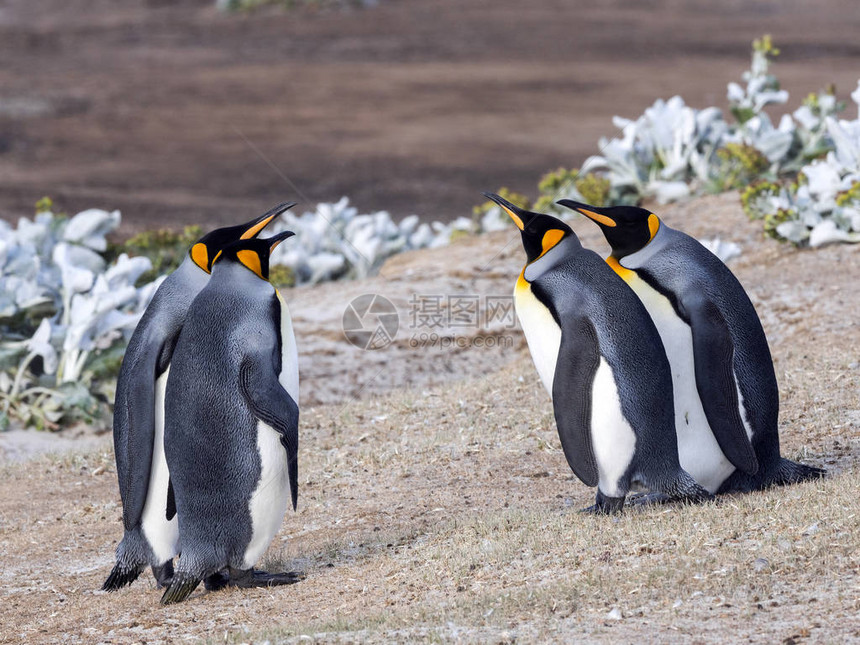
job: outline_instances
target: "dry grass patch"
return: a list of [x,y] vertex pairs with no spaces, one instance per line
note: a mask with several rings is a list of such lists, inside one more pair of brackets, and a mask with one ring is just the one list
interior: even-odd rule
[[380,552],[362,566],[365,595],[369,585],[383,587],[370,594],[385,600],[375,611],[344,611],[332,619],[257,632],[254,637],[288,641],[304,634],[316,640],[389,640],[404,637],[480,640],[489,635],[563,640],[579,636],[624,640],[656,637],[687,641],[700,635],[710,642],[736,642],[743,638],[778,641],[796,634],[816,634],[816,641],[836,641],[857,633],[858,531],[857,475],[852,473],[814,484],[725,499],[699,507],[675,506],[634,511],[617,518],[592,518],[564,509],[506,509],[448,521],[405,549]]
[[[859,533],[857,452],[850,450],[840,458],[839,472],[824,481],[743,496],[727,497],[703,506],[674,505],[630,510],[620,517],[596,518],[576,512],[591,502],[594,493],[574,479],[561,453],[547,399],[525,355],[511,367],[488,377],[461,381],[425,391],[400,391],[377,399],[305,410],[301,445],[299,513],[289,513],[264,562],[267,567],[306,570],[308,579],[288,588],[195,593],[187,603],[162,609],[150,576],[111,596],[96,591],[109,570],[122,525],[110,452],[38,460],[1,469],[8,493],[0,501],[0,551],[3,557],[0,621],[15,628],[0,636],[3,642],[51,642],[62,633],[68,642],[113,642],[197,640],[244,642],[313,640],[342,642],[555,640],[626,641],[774,641],[805,634],[825,643],[860,637],[857,602]],[[835,430],[803,436],[786,432],[783,443],[789,455],[805,450],[818,465],[827,460],[827,444]],[[839,390],[842,406],[856,406],[856,391]],[[849,447],[857,443],[852,427],[841,439]],[[788,414],[805,414],[800,403],[788,402]]]

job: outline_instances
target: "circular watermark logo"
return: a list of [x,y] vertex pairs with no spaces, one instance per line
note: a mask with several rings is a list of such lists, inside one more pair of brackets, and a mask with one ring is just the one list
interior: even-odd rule
[[399,327],[399,315],[392,302],[379,294],[364,294],[353,299],[345,309],[342,320],[344,335],[351,344],[363,350],[370,350],[383,349],[392,343]]

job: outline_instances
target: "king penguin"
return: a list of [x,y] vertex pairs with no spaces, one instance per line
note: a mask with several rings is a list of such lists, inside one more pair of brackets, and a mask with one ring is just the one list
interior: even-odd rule
[[184,601],[204,578],[211,590],[210,580],[220,576],[223,583],[239,587],[270,586],[296,582],[302,575],[294,573],[270,574],[253,569],[280,527],[289,500],[296,508],[299,393],[297,350],[289,310],[282,296],[268,281],[270,252],[293,232],[286,231],[267,239],[243,240],[227,247],[215,258],[210,281],[193,301],[176,345],[167,384],[165,411],[165,452],[175,492],[179,528],[179,557],[171,584],[162,595],[162,605]]
[[116,464],[123,509],[124,536],[116,551],[116,564],[103,586],[104,590],[113,591],[133,582],[148,563],[160,587],[168,584],[173,573],[172,559],[175,555],[178,536],[174,499],[163,449],[164,395],[173,350],[190,303],[208,282],[213,258],[227,245],[239,239],[253,238],[274,219],[296,203],[284,203],[246,224],[217,229],[205,235],[192,246],[183,262],[159,287],[131,337],[122,362],[116,388],[113,430]]
[[619,512],[629,491],[640,488],[661,493],[675,499],[701,501],[711,497],[679,464],[675,434],[671,372],[657,331],[641,303],[596,253],[583,248],[571,228],[556,218],[523,210],[495,194],[484,194],[506,211],[519,229],[528,260],[515,286],[515,309],[540,378],[552,399],[556,423],[566,460],[577,477],[588,486],[597,486],[596,504],[586,510],[597,513]]
[[681,465],[712,493],[742,492],[793,483],[822,476],[825,471],[781,458],[778,431],[779,392],[767,340],[757,313],[739,281],[719,259],[691,237],[666,225],[654,213],[642,208],[626,206],[600,208],[565,199],[559,203],[584,215],[599,225],[613,251],[605,262],[630,286],[648,310],[662,338],[673,373],[676,426]]

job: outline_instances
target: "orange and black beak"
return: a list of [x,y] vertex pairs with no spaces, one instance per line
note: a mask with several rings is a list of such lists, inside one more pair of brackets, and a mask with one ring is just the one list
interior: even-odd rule
[[239,227],[245,229],[238,238],[240,239],[248,239],[256,237],[267,225],[277,217],[291,208],[296,205],[296,202],[287,202],[278,205],[263,215]]
[[537,214],[521,209],[507,200],[496,194],[492,193],[484,192],[483,195],[501,207],[511,218],[519,230],[523,231],[528,221]]
[[561,199],[557,203],[580,213],[598,224],[612,248],[612,256],[620,259],[625,256],[637,252],[645,246],[654,238],[661,226],[660,220],[656,215],[645,209],[633,206],[597,207],[567,199]]
[[521,232],[523,245],[526,252],[528,264],[532,262],[545,254],[565,238],[575,237],[572,230],[561,220],[545,214],[537,213],[520,208],[496,194],[484,193],[486,197],[500,206],[511,218]]
[[284,231],[269,238],[246,239],[240,240],[227,247],[216,255],[215,261],[237,261],[263,280],[269,280],[270,256],[272,251],[284,240],[294,235],[293,231]]
[[617,226],[616,221],[610,216],[604,213],[602,208],[593,206],[568,199],[563,199],[555,202],[561,205],[571,209],[584,215],[603,227],[613,228]]

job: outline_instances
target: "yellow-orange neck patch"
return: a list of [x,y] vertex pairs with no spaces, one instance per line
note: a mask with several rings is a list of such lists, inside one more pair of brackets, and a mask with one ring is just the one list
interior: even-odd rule
[[202,243],[196,243],[191,250],[191,257],[194,263],[203,270],[209,273],[208,252],[206,245]]
[[618,259],[613,256],[606,257],[607,264],[623,279],[628,282],[636,276],[635,271],[626,268],[621,265]]
[[528,281],[524,278],[525,266],[517,279],[516,288],[517,291],[530,288]]
[[253,272],[262,279],[265,279],[262,273],[262,268],[259,254],[251,250],[244,249],[237,252],[237,257],[242,264]]

